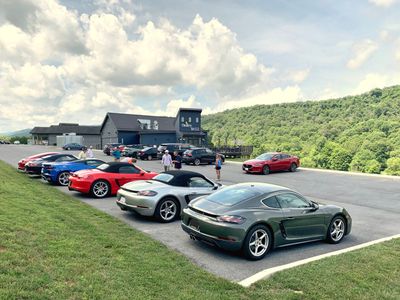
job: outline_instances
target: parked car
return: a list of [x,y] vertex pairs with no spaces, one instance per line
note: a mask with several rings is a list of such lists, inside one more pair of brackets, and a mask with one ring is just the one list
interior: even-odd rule
[[137,155],[139,159],[146,160],[158,159],[158,155],[157,148],[153,147],[148,147],[139,151]]
[[86,147],[85,146],[77,143],[67,143],[69,144],[65,144],[62,148],[62,149],[67,150],[81,150]]
[[120,151],[124,151],[123,150],[125,147],[125,145],[123,145],[120,143],[108,143],[110,144],[106,144],[103,149],[103,153],[109,156],[110,156],[113,148],[118,147]]
[[57,154],[59,154],[59,152],[44,152],[46,153],[42,153],[34,155],[21,159],[18,163],[18,169],[21,170],[25,170],[25,165],[29,162],[33,160],[41,158],[47,156]]
[[182,156],[185,151],[192,148],[197,148],[194,146],[189,144],[177,143],[163,143],[165,144],[161,144],[157,149],[158,153],[158,158],[161,159],[163,154],[164,154],[165,150],[168,150],[171,156],[174,158],[174,152],[176,151]]
[[143,151],[143,147],[125,147],[121,154],[122,156],[126,157],[130,157],[137,158],[138,156],[138,151],[139,153],[142,149]]
[[43,163],[48,162],[61,162],[78,160],[78,158],[73,155],[69,154],[54,154],[46,156],[33,160],[32,160],[25,164],[25,172],[32,175],[41,175],[41,171]]
[[175,170],[162,173],[156,176],[152,180],[131,182],[126,184],[121,187],[117,194],[116,204],[123,210],[131,210],[145,216],[155,216],[161,222],[170,222],[180,217],[182,209],[186,207],[191,200],[202,195],[208,195],[216,191],[221,188],[220,184],[215,183],[200,173],[187,171]]
[[83,170],[75,172],[69,177],[69,184],[68,186],[70,190],[74,190],[85,194],[89,194],[96,198],[103,198],[111,195],[115,195],[120,187],[121,186],[129,182],[137,180],[149,180],[159,174],[157,173],[143,170],[139,167],[129,163],[121,162],[109,162],[111,163],[106,163],[99,166],[95,169]]
[[271,249],[275,248],[309,241],[324,240],[335,244],[341,242],[345,235],[351,232],[352,220],[346,209],[333,205],[324,205],[311,201],[294,191],[284,187],[263,183],[242,183],[227,187],[211,195],[199,198],[189,203],[188,207],[183,210],[181,226],[192,238],[208,242],[228,250],[241,251],[248,259],[255,260],[262,259]]
[[[197,166],[201,164],[202,163],[210,164],[215,163],[217,153],[207,148],[194,148],[186,150],[183,154],[182,161],[182,162],[186,164],[193,164]],[[225,159],[225,158],[222,154],[221,157],[223,163]]]
[[242,170],[248,173],[261,173],[265,175],[269,174],[272,171],[281,171],[288,170],[294,173],[300,165],[300,161],[298,157],[283,153],[278,153],[272,152],[274,153],[265,153],[261,155],[254,159],[245,161],[242,166]]
[[71,161],[56,163],[43,163],[41,173],[42,178],[46,181],[64,186],[67,186],[69,182],[69,178],[70,174],[76,171],[89,169],[93,169],[105,163],[104,161],[97,159],[93,159],[89,158],[91,159]]
[[18,141],[17,139],[16,142],[15,140],[13,144],[15,144],[19,145],[20,143],[19,139]]

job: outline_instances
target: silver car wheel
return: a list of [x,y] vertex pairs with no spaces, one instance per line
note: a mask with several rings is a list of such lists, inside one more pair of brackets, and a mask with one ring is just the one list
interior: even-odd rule
[[268,249],[269,245],[269,237],[266,231],[262,229],[258,229],[252,234],[250,239],[249,242],[249,249],[252,255],[256,256],[254,257],[259,257],[263,255]]
[[58,181],[60,185],[64,186],[68,185],[69,181],[69,172],[63,172],[61,173],[60,173],[58,177]]
[[331,228],[330,234],[331,238],[334,242],[341,240],[344,234],[345,229],[345,225],[342,219],[338,218],[332,223]]
[[174,201],[170,200],[167,200],[162,203],[160,207],[160,215],[163,220],[168,221],[172,220],[175,216],[177,211],[177,207]]
[[96,183],[95,184],[92,189],[95,196],[100,198],[106,196],[108,192],[108,186],[105,182],[101,181],[100,181]]

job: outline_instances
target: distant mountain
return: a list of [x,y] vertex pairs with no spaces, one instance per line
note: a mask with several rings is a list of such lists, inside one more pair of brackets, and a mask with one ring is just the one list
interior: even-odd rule
[[27,129],[25,129],[17,131],[12,132],[0,133],[0,136],[17,137],[15,136],[30,136],[30,131],[33,129],[29,128]]
[[302,166],[348,171],[346,170],[370,173],[384,173],[394,175],[400,175],[400,85],[381,89],[376,89],[361,95],[323,101],[311,101],[270,105],[260,105],[227,110],[223,112],[204,116],[202,120],[202,127],[209,131],[209,137],[214,145],[231,144],[240,141],[245,144],[254,146],[253,157],[268,151],[278,151],[287,152],[300,156]]

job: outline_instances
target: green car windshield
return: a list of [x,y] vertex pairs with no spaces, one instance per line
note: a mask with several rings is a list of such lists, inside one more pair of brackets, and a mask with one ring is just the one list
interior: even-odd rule
[[232,188],[227,187],[207,197],[207,200],[223,205],[228,206],[232,206],[241,202],[252,198],[261,195],[261,193],[253,188],[249,187],[237,187],[230,187]]

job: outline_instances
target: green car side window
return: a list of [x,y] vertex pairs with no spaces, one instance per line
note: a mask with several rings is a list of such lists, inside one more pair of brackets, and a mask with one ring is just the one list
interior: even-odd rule
[[279,209],[281,208],[275,196],[271,196],[273,197],[270,197],[266,199],[262,200],[263,204],[271,208],[275,208]]
[[282,208],[305,208],[310,207],[310,204],[305,200],[294,194],[290,193],[284,193],[286,194],[281,194],[276,196],[277,199],[279,203]]

